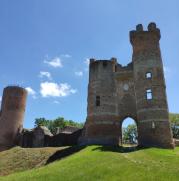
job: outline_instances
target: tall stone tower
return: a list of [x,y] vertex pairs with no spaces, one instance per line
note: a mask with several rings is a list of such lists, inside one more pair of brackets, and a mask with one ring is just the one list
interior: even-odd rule
[[115,97],[116,99],[115,90],[116,90],[115,83],[114,75],[116,63],[116,59],[112,57],[112,60],[105,60],[97,61],[94,59],[90,59],[90,63],[88,93],[88,106],[87,111],[88,113],[86,125],[86,130],[85,135],[89,135],[84,139],[85,143],[90,144],[105,144],[107,143],[112,144],[117,143],[115,142],[119,140],[113,135],[117,134],[113,131],[118,131],[115,124],[117,123],[116,121],[117,111],[116,102]]
[[174,147],[172,136],[169,120],[165,81],[164,78],[163,67],[159,44],[160,36],[160,30],[156,27],[155,23],[149,23],[147,31],[144,31],[142,25],[137,25],[135,30],[130,32],[130,39],[133,49],[132,62],[125,66],[119,65],[114,57],[110,60],[99,60],[91,59],[90,61],[89,74],[87,118],[82,136],[79,140],[79,144],[95,144],[120,145],[122,138],[122,123],[125,118],[130,117],[136,121],[138,132],[138,144],[141,146],[155,146],[169,148]]
[[21,131],[23,127],[23,123],[25,108],[26,103],[27,91],[23,88],[16,86],[9,86],[4,89],[2,101],[0,116],[0,128],[1,126],[0,133],[0,151],[5,150],[17,144],[18,135]]
[[134,76],[136,100],[137,113],[139,136],[139,143],[145,146],[151,145],[152,146],[158,146],[167,147],[172,146],[172,136],[170,127],[168,109],[166,93],[166,87],[164,77],[163,66],[160,49],[159,42],[161,36],[160,34],[160,30],[157,28],[155,23],[150,23],[148,26],[148,31],[143,31],[143,27],[140,24],[136,26],[136,30],[130,32],[130,41],[132,45],[133,49],[133,54],[132,58],[134,69],[133,67]]

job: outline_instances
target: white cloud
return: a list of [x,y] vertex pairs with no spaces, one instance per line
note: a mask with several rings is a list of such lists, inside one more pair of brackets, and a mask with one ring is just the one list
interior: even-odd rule
[[91,59],[87,58],[86,59],[84,62],[87,66],[89,66],[90,60]]
[[40,71],[39,77],[41,78],[46,77],[49,79],[52,79],[50,72]]
[[60,104],[60,102],[56,100],[52,103],[56,104]]
[[164,73],[169,73],[171,71],[169,67],[164,66]]
[[76,89],[72,89],[70,85],[66,83],[56,84],[58,83],[50,82],[44,82],[40,84],[40,92],[43,98],[44,97],[64,97],[69,95],[72,94],[76,93],[77,91]]
[[164,67],[164,75],[167,80],[170,76],[171,76],[172,72],[170,68],[165,66]]
[[90,60],[89,58],[86,58],[84,62],[85,66],[86,65],[84,69],[86,72],[87,72],[89,68]]
[[71,58],[72,56],[68,54],[63,54],[60,56],[67,58]]
[[83,76],[83,72],[81,71],[76,71],[75,74],[77,76]]
[[53,68],[61,67],[59,68],[63,67],[61,59],[58,57],[56,57],[50,60],[44,60],[44,63],[48,64],[50,66],[55,67]]
[[27,87],[24,89],[26,89],[29,95],[31,95],[34,99],[38,98],[36,97],[36,93],[31,87]]

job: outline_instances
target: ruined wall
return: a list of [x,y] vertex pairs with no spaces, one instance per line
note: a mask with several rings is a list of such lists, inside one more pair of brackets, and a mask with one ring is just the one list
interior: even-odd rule
[[17,144],[18,140],[19,133],[22,131],[23,125],[24,115],[26,102],[27,92],[25,89],[17,86],[9,86],[4,89],[3,93],[1,109],[0,124],[1,129],[0,130],[0,151],[3,150],[7,149]]
[[88,93],[88,113],[87,118],[82,136],[79,140],[79,144],[108,144],[117,145],[121,142],[122,134],[121,132],[122,122],[125,118],[130,117],[134,119],[137,123],[139,139],[138,138],[139,145],[144,146],[174,147],[168,114],[168,108],[165,88],[166,89],[163,71],[163,67],[159,45],[160,35],[160,30],[156,27],[155,23],[150,23],[147,31],[143,31],[142,25],[137,25],[136,30],[130,32],[130,40],[133,50],[132,62],[125,66],[117,64],[117,60],[113,58],[110,60],[99,60],[91,59],[90,63]]
[[[80,136],[81,136],[82,131],[83,130],[76,127],[72,127],[68,126],[64,128],[61,132],[55,135],[51,135],[53,134],[44,126],[39,126],[35,128],[30,130],[24,129],[22,133],[21,132],[21,137],[19,146],[27,148],[44,147],[50,147],[67,146],[76,145]],[[69,131],[67,132],[66,132],[67,130]],[[70,129],[71,132],[69,132]]]
[[118,112],[118,117],[117,121],[119,124],[118,133],[119,131],[119,135],[120,136],[116,135],[117,136],[119,140],[119,144],[121,144],[122,140],[122,124],[124,119],[128,117],[132,118],[135,120],[137,120],[136,103],[135,93],[134,88],[133,69],[133,64],[132,62],[126,66],[122,67],[119,63],[117,66],[117,69],[115,73],[116,92],[117,98],[117,104],[116,104]]
[[85,130],[83,140],[80,141],[87,144],[95,143],[98,144],[104,144],[109,143],[114,144],[118,139],[118,137],[116,141],[116,134],[119,134],[118,129],[118,123],[116,122],[118,114],[118,113],[116,105],[117,100],[116,99],[116,89],[114,77],[114,74],[116,66],[116,59],[108,60],[95,61],[94,59],[91,59],[90,62],[89,83],[88,88],[88,106],[87,110],[88,114],[87,119],[85,126]]
[[70,134],[62,133],[58,133],[60,134],[54,135],[55,136],[48,138],[50,139],[46,139],[45,143],[49,145],[48,146],[56,147],[59,146],[69,146],[76,145],[78,144],[78,140],[81,135],[82,131],[82,129],[80,129]]
[[[145,146],[151,146],[172,147],[173,143],[171,131],[170,127],[168,109],[166,93],[166,87],[164,78],[163,67],[160,49],[159,43],[160,37],[160,30],[156,27],[155,23],[149,23],[147,31],[143,31],[142,25],[138,25],[135,31],[130,31],[130,39],[133,49],[133,54],[132,59],[134,67],[134,75],[136,100],[137,112],[139,144]],[[152,98],[147,98],[147,90],[150,90]],[[147,77],[147,73],[150,73],[151,77]]]

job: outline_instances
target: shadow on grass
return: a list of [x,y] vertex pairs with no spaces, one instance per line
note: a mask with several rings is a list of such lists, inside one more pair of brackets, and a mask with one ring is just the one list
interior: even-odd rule
[[86,147],[87,146],[73,146],[69,147],[65,149],[57,151],[51,156],[49,158],[46,163],[46,165],[53,162],[57,160],[59,160],[63,158],[73,154],[80,151]]
[[[76,146],[72,146],[62,150],[57,151],[51,156],[49,158],[46,163],[46,165],[53,162],[64,158],[65,157],[69,156],[80,151],[85,148],[87,147],[85,146],[80,146],[74,145]],[[147,148],[136,146],[131,147],[115,146],[106,146],[96,145],[96,147],[91,150],[94,151],[98,150],[103,151],[108,151],[112,152],[125,153],[138,151],[142,149],[146,149]]]
[[143,149],[147,149],[144,147],[134,146],[130,147],[116,146],[99,146],[93,149],[93,151],[99,150],[102,151],[108,151],[113,152],[126,153],[138,151]]

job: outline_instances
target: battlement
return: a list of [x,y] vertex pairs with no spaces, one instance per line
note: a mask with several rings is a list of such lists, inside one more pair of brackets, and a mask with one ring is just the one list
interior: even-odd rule
[[21,87],[18,85],[11,85],[4,88],[4,94],[12,95],[16,96],[14,95],[20,95],[18,96],[22,95],[26,95],[27,94],[27,90],[25,88]]
[[141,42],[154,40],[159,41],[161,37],[160,33],[160,29],[158,28],[157,27],[155,23],[154,22],[150,22],[148,26],[147,31],[143,30],[143,26],[142,24],[138,24],[136,27],[136,30],[134,30],[130,31],[130,41],[132,45],[137,42]]
[[117,64],[117,59],[113,57],[114,58],[112,58],[109,60],[97,60],[93,58],[90,59],[90,70],[94,72],[102,72],[104,71],[107,72],[105,71],[110,72],[115,72],[115,68]]
[[124,66],[120,65],[122,64],[117,64],[117,67],[116,72],[117,72],[121,71],[119,72],[124,71],[129,71],[133,70],[133,62],[128,63],[126,66]]
[[20,109],[24,110],[25,110],[25,105],[26,101],[27,91],[26,89],[18,86],[6,86],[8,87],[4,88],[2,100],[2,104],[1,106],[2,110],[9,110],[7,109],[12,110],[12,109],[15,110],[17,109],[22,110]]
[[113,57],[109,60],[97,60],[93,58],[90,59],[90,65],[93,64],[101,64],[101,63],[105,65],[106,64],[117,64],[117,59]]

